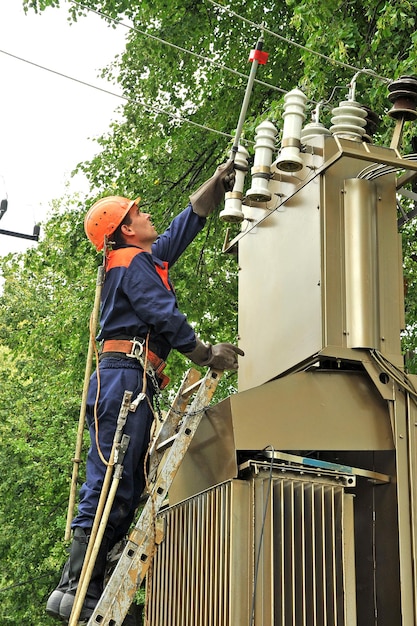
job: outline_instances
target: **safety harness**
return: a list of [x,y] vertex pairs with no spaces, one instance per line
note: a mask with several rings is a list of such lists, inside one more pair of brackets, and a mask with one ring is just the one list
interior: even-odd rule
[[163,389],[167,386],[170,380],[166,375],[162,373],[166,366],[166,362],[149,349],[147,340],[139,337],[125,340],[121,339],[109,339],[104,341],[100,355],[100,359],[110,356],[122,356],[125,358],[133,358],[139,361],[139,362],[153,381],[156,388]]

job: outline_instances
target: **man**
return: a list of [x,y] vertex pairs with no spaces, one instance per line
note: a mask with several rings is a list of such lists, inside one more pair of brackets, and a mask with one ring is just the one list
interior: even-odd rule
[[[86,420],[90,430],[91,444],[87,459],[86,481],[81,488],[77,517],[73,521],[73,543],[58,586],[49,597],[46,609],[49,615],[66,622],[70,617],[106,469],[105,461],[109,458],[123,395],[126,390],[133,392],[132,401],[142,393],[147,394],[134,411],[129,413],[123,432],[131,437],[123,463],[124,471],[108,521],[80,617],[84,621],[89,619],[101,595],[108,551],[127,534],[145,486],[144,466],[153,418],[152,402],[158,382],[164,384],[163,365],[171,349],[176,349],[201,366],[210,366],[221,370],[238,368],[237,355],[244,355],[240,349],[231,344],[206,345],[199,339],[178,306],[167,268],[174,263],[203,227],[207,217],[222,201],[226,190],[233,188],[234,168],[231,160],[216,170],[215,174],[192,195],[188,207],[173,219],[168,229],[159,238],[149,214],[140,210],[140,199],[132,201],[119,196],[104,197],[91,207],[85,218],[85,231],[90,240],[100,251],[108,242],[111,249],[106,258],[106,276],[102,291],[99,340],[102,344],[98,378],[95,372],[91,378],[87,401]],[[144,359],[150,365],[144,376]],[[96,420],[98,424],[98,435],[96,440]]]

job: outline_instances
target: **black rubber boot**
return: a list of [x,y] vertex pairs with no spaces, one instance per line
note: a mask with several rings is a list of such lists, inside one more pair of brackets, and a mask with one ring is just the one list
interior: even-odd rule
[[[70,617],[83,565],[91,530],[90,529],[74,528],[74,535],[69,562],[69,585],[61,600],[59,610],[59,616],[61,620],[68,621]],[[104,536],[99,550],[83,606],[80,616],[79,621],[86,621],[90,618],[97,603],[103,591],[103,584],[106,566],[108,541]]]
[[46,613],[52,617],[62,620],[59,613],[61,601],[69,587],[69,578],[70,560],[68,559],[65,564],[62,573],[61,578],[57,587],[51,594],[48,599],[46,607]]

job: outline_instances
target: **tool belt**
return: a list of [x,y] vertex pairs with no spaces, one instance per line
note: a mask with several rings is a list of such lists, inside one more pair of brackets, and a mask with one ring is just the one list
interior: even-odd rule
[[151,377],[156,379],[157,384],[160,389],[164,389],[168,384],[170,380],[162,371],[166,367],[166,363],[156,354],[149,349],[145,350],[145,339],[135,337],[130,340],[122,340],[114,339],[104,340],[100,356],[111,355],[107,353],[119,353],[128,358],[133,358],[138,360],[144,368],[146,363],[147,373],[150,373]]

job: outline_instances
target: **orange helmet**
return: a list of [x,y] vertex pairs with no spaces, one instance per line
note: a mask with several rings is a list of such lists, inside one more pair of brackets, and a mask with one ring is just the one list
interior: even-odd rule
[[124,219],[131,207],[135,204],[139,204],[140,198],[133,200],[120,196],[107,196],[94,203],[88,211],[85,217],[84,226],[85,231],[88,238],[94,245],[98,251],[103,249],[104,245],[104,238],[109,236],[114,232]]

